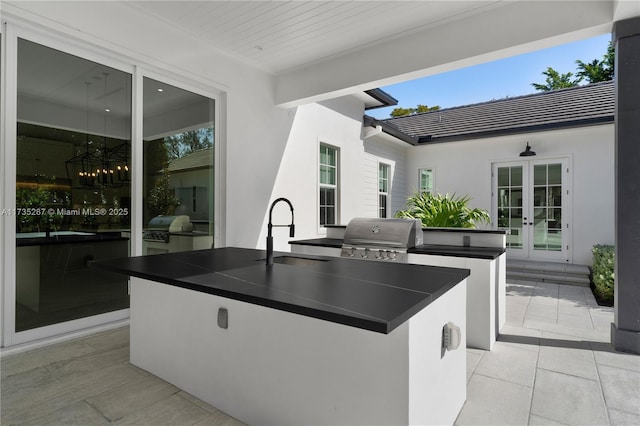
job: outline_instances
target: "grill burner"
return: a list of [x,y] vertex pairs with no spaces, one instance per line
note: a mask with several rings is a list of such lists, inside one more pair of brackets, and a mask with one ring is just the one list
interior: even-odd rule
[[361,259],[366,260],[393,261],[401,263],[407,263],[407,250],[422,243],[422,233],[421,222],[416,219],[391,219],[369,218],[355,218],[350,221],[345,230],[344,241],[341,253],[341,257]]

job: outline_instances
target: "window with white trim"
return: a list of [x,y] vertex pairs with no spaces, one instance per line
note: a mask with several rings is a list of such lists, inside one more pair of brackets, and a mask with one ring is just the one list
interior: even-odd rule
[[379,163],[378,172],[378,187],[379,191],[378,198],[379,199],[378,206],[379,218],[388,218],[389,185],[390,165]]
[[339,149],[320,143],[319,170],[319,222],[320,226],[333,225],[337,223],[338,203],[338,161]]
[[434,188],[433,181],[434,183],[434,176],[433,169],[427,168],[419,169],[419,190],[420,194],[425,193],[429,194],[433,194]]

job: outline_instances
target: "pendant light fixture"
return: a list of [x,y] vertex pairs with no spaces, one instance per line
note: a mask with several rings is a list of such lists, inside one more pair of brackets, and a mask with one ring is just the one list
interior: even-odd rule
[[104,127],[101,147],[92,147],[89,134],[89,119],[90,115],[89,102],[89,89],[91,83],[86,82],[86,128],[84,152],[78,154],[65,162],[66,171],[72,186],[81,189],[114,188],[118,188],[130,183],[129,170],[129,158],[130,148],[128,140],[110,150],[108,143],[108,115],[111,111],[108,104],[107,93],[107,82],[109,74],[103,72],[104,88],[103,96],[104,100],[103,112],[104,116]]
[[533,151],[531,151],[531,148],[528,142],[527,143],[524,151],[519,154],[520,158],[521,157],[535,156],[537,154]]

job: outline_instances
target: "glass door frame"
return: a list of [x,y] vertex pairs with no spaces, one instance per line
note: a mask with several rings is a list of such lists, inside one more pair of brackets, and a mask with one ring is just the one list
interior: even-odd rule
[[[530,159],[521,159],[513,161],[497,161],[492,163],[492,222],[498,225],[498,198],[499,194],[498,185],[498,169],[502,167],[522,167],[522,219],[523,223],[522,230],[522,249],[507,248],[507,256],[513,259],[534,260],[556,262],[571,262],[571,242],[572,194],[572,184],[571,179],[572,159],[569,155],[561,157],[545,157]],[[562,211],[562,228],[561,251],[534,250],[535,229],[534,208],[534,171],[536,165],[557,164],[561,163]]]
[[[0,143],[0,192],[1,208],[10,211],[16,207],[17,109],[17,47],[19,38],[111,67],[132,75],[131,137],[132,141],[131,161],[133,166],[131,177],[131,223],[130,256],[142,255],[142,177],[142,142],[143,110],[142,81],[145,76],[215,99],[214,196],[214,246],[223,246],[225,242],[224,228],[226,199],[224,190],[226,173],[223,123],[226,100],[223,92],[212,89],[211,83],[187,77],[114,53],[107,47],[95,46],[44,27],[40,27],[3,17],[2,23],[0,84],[2,88]],[[103,329],[115,328],[127,323],[130,313],[129,308],[19,332],[15,332],[16,270],[16,217],[10,214],[0,215],[0,243],[3,247],[3,254],[0,265],[0,287],[2,310],[0,318],[1,339],[3,350],[16,345],[39,345],[42,339],[53,340],[77,337]]]

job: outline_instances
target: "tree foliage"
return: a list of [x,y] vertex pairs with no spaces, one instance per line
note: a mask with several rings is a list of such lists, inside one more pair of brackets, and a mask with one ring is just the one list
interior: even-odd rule
[[442,194],[433,195],[425,192],[421,193],[417,193],[409,197],[406,203],[407,209],[396,212],[395,216],[398,218],[407,218],[420,219],[423,226],[428,227],[476,228],[478,222],[490,224],[491,220],[489,214],[486,210],[477,208],[471,209],[468,205],[471,199],[467,196],[461,197],[456,197],[456,195]]
[[594,83],[611,80],[614,78],[615,64],[615,52],[612,41],[609,43],[607,51],[601,60],[595,59],[591,63],[586,63],[580,60],[577,60],[578,70],[577,75],[585,79],[590,83]]
[[434,106],[430,107],[426,105],[419,104],[414,108],[406,108],[398,107],[391,111],[390,116],[393,117],[400,117],[420,113],[435,111],[439,110],[441,106]]
[[549,66],[542,74],[546,76],[544,84],[534,83],[530,84],[537,90],[542,91],[547,91],[566,88],[577,86],[582,81],[582,77],[572,78],[574,74],[570,72],[566,73],[560,73]]
[[188,131],[164,138],[164,142],[167,149],[167,155],[169,160],[183,157],[188,154],[200,150],[210,148],[213,146],[213,128],[200,128],[202,129]]
[[615,52],[612,42],[608,46],[607,51],[601,60],[595,59],[593,61],[586,63],[580,60],[576,60],[577,67],[577,71],[574,79],[574,74],[570,72],[566,73],[561,73],[551,67],[542,73],[546,78],[544,84],[532,83],[532,86],[537,90],[542,91],[546,91],[578,86],[584,79],[589,83],[595,83],[605,81],[612,80],[614,76]]

